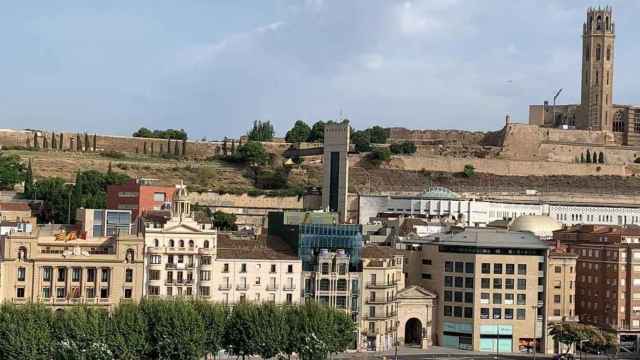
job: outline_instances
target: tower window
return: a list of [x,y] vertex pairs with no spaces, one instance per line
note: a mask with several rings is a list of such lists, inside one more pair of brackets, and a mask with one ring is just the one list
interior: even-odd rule
[[606,80],[606,84],[609,85],[609,81],[610,73],[611,72],[607,71]]
[[601,46],[599,45],[597,45],[596,50],[596,61],[600,61],[601,59]]
[[620,110],[615,113],[614,117],[612,130],[615,132],[624,132],[625,126],[625,118],[623,110]]
[[610,29],[610,20],[608,16],[606,18],[606,30],[609,31]]
[[598,16],[596,22],[596,30],[602,30],[602,16]]
[[595,84],[597,86],[599,82],[599,73],[600,72],[596,71]]
[[606,60],[609,61],[610,61],[611,53],[611,46],[608,46],[607,49],[606,56]]
[[588,45],[585,49],[585,60],[588,62],[590,59],[590,49]]

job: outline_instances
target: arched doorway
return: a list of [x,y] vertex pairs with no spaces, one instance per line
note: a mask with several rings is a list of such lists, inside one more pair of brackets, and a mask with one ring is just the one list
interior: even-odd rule
[[421,345],[422,339],[422,325],[420,320],[416,318],[411,318],[406,322],[405,329],[405,334],[404,338],[405,344]]

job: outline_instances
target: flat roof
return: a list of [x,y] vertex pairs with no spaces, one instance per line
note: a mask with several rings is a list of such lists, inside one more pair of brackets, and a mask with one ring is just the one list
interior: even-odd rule
[[465,246],[492,248],[507,248],[530,249],[548,249],[549,246],[529,232],[523,232],[511,231],[500,229],[472,228],[468,228],[463,231],[455,233],[441,234],[432,235],[428,237],[434,245]]

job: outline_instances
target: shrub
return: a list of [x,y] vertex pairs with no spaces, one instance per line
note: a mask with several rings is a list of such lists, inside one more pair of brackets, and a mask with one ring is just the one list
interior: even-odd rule
[[463,174],[463,176],[468,177],[473,177],[475,174],[475,168],[474,166],[470,164],[466,164],[464,167]]
[[123,153],[118,151],[112,150],[106,150],[108,151],[101,152],[100,155],[104,157],[116,159],[122,159],[126,158],[126,155]]
[[416,151],[416,145],[412,142],[406,141],[404,142],[391,144],[389,148],[392,153],[395,154],[414,154]]

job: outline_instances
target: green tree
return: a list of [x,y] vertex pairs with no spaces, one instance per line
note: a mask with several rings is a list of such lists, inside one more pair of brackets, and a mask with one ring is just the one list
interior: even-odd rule
[[[326,123],[323,121],[316,121],[318,122],[314,123],[310,131],[307,141],[310,142],[323,142],[324,138],[324,130]],[[333,121],[328,121],[331,122]]]
[[158,359],[174,359],[195,360],[201,358],[205,351],[205,330],[204,323],[200,316],[191,303],[181,300],[167,300],[163,301],[145,300],[140,304],[148,325],[151,350],[148,355],[149,358]]
[[354,145],[356,151],[361,152],[367,152],[371,151],[372,147],[371,146],[371,142],[370,133],[366,131],[355,131],[351,133],[351,141]]
[[298,143],[307,141],[311,132],[311,128],[303,121],[299,120],[294,123],[293,128],[288,131],[284,139],[289,143]]
[[279,308],[272,304],[267,303],[257,307],[257,311],[254,314],[253,326],[259,329],[254,340],[257,345],[256,354],[261,356],[264,359],[272,358],[282,352],[285,347],[286,342],[285,337],[287,333],[284,329],[287,325],[283,311]]
[[63,224],[67,222],[67,216],[69,208],[69,201],[73,188],[71,185],[66,185],[64,179],[55,177],[51,177],[40,180],[34,184],[34,194],[30,198],[35,198],[43,201],[43,208],[38,215],[38,221],[42,223],[54,223]]
[[32,162],[31,158],[29,158],[28,165],[26,170],[24,174],[24,194],[25,198],[33,198],[34,193],[34,183],[32,166]]
[[398,143],[394,143],[389,146],[390,151],[394,154],[414,154],[417,150],[416,146],[413,142],[407,141],[403,141],[405,142]]
[[266,171],[262,171],[257,174],[256,184],[258,188],[264,189],[268,189],[272,190],[283,189],[287,188],[288,182],[288,176],[286,171],[278,170],[270,170]]
[[598,158],[598,163],[603,164],[604,164],[605,160],[604,161],[604,156],[603,152],[600,152]]
[[344,312],[331,309],[332,315],[332,324],[331,329],[333,329],[333,333],[331,337],[332,340],[329,352],[334,353],[338,353],[346,351],[349,347],[354,344],[356,340],[354,335],[356,330],[355,324],[349,315]]
[[213,303],[206,301],[196,301],[193,303],[195,311],[198,313],[204,324],[205,329],[204,340],[204,350],[206,354],[210,354],[214,356],[220,351],[223,350],[223,341],[224,331],[229,313],[227,309],[224,305]]
[[369,159],[372,164],[376,166],[380,166],[383,162],[388,162],[391,158],[392,154],[390,150],[388,148],[384,147],[385,148],[375,148],[369,155]]
[[474,176],[475,174],[475,167],[471,164],[466,164],[464,167],[463,172],[463,176],[469,178]]
[[243,360],[247,356],[252,356],[257,354],[259,350],[258,343],[256,339],[261,331],[256,322],[257,314],[257,305],[245,303],[240,303],[234,307],[226,323],[223,343],[224,347],[228,352],[237,356],[242,356]]
[[383,128],[379,126],[374,126],[370,128],[365,131],[369,132],[370,138],[371,143],[378,144],[382,144],[386,143],[388,137],[387,133],[384,128]]
[[54,338],[55,338],[53,355],[55,359],[71,359],[86,360],[84,359],[108,360],[114,358],[106,341],[108,313],[99,309],[85,306],[77,306],[57,314],[57,319],[53,322],[54,326]]
[[24,180],[25,174],[25,168],[21,161],[20,157],[17,155],[4,155],[0,152],[0,190],[13,190],[14,185],[19,183]]
[[14,305],[5,304],[0,307],[0,353],[3,359],[24,359],[49,360],[52,348],[52,332],[51,328],[52,320],[52,315],[51,311],[48,307],[41,305],[33,305],[29,304],[18,307]]
[[252,128],[247,134],[249,141],[261,141],[259,142],[267,141],[271,141],[274,136],[274,130],[273,126],[270,121],[264,121],[255,120]]
[[214,226],[222,230],[229,231],[234,231],[238,229],[236,224],[237,218],[235,214],[228,213],[217,210],[213,215]]
[[121,303],[114,311],[108,323],[107,330],[107,341],[115,359],[132,360],[144,358],[150,350],[150,345],[148,335],[146,318],[137,304],[129,303]]
[[51,137],[51,145],[52,149],[56,150],[58,149],[57,138],[55,132],[52,132]]
[[577,344],[584,340],[590,339],[591,331],[586,325],[577,323],[567,322],[560,323],[553,323],[549,325],[549,334],[558,342],[566,345],[565,355]]
[[255,141],[251,141],[238,147],[236,154],[237,159],[242,162],[249,164],[251,166],[260,166],[267,165],[270,160],[269,156],[261,143]]

